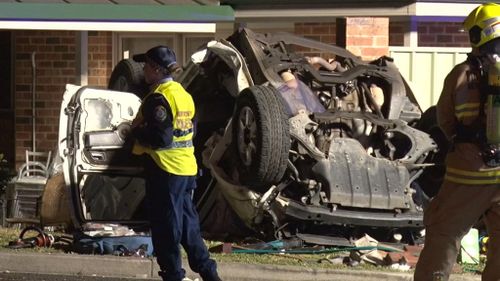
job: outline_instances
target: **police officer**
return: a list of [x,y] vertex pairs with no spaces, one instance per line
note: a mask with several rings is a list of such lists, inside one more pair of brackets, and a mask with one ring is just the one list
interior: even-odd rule
[[445,179],[438,194],[431,202],[424,215],[424,222],[426,229],[425,245],[418,261],[414,276],[415,281],[447,280],[458,255],[461,239],[480,218],[484,218],[490,238],[486,266],[482,274],[482,280],[492,281],[500,279],[500,161],[498,149],[492,150],[487,137],[489,133],[486,126],[488,115],[493,113],[487,111],[488,96],[500,95],[499,88],[491,88],[487,80],[490,66],[495,66],[499,59],[500,43],[500,5],[490,3],[479,6],[470,13],[464,22],[464,27],[468,31],[472,50],[467,60],[453,68],[444,81],[444,87],[437,105],[437,117],[439,126],[452,143],[452,149],[447,153]]
[[179,243],[183,246],[187,253],[189,264],[192,270],[200,274],[204,281],[214,281],[221,280],[217,274],[215,261],[211,260],[200,233],[198,215],[191,199],[191,194],[195,186],[195,176],[197,172],[197,167],[192,139],[194,131],[193,120],[195,109],[192,97],[181,85],[173,80],[171,74],[177,68],[175,54],[171,49],[165,46],[157,46],[149,50],[144,54],[136,55],[132,58],[138,62],[144,62],[144,75],[146,83],[151,85],[150,92],[144,98],[140,109],[132,125],[132,131],[137,141],[133,150],[133,154],[146,155],[145,171],[146,177],[146,203],[148,208],[154,249],[160,269],[159,275],[166,281],[175,281],[188,280],[182,267]]

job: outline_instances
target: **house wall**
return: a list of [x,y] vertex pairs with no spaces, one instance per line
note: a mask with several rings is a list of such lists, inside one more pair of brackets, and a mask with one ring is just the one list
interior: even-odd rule
[[[340,22],[324,22],[318,23],[312,22],[300,23],[296,23],[294,33],[301,36],[329,44],[335,44],[345,48],[354,54],[361,57],[366,60],[369,60],[377,58],[388,53],[388,42],[389,38],[388,22],[388,18],[365,18],[349,17]],[[320,56],[326,59],[334,57],[332,54],[321,53],[315,52],[307,48],[302,48],[297,50],[307,56]],[[338,34],[338,28],[343,29],[342,34]]]
[[343,47],[344,47],[355,55],[360,57],[364,60],[372,60],[388,54],[389,32],[389,19],[386,17],[347,17],[346,19],[337,19],[337,24],[341,24],[337,29],[337,45]]
[[[344,43],[349,51],[368,60],[379,56],[388,54],[388,49],[389,31],[387,28],[388,23],[386,18],[368,18],[368,20],[361,18],[349,18],[356,23],[350,23],[349,34],[346,34],[349,39]],[[338,23],[334,17],[332,21],[312,22],[283,22],[279,21],[275,22],[250,22],[242,25],[251,29],[256,32],[267,33],[279,31],[284,32],[288,32],[314,40],[329,44],[337,44],[338,38],[337,33]],[[301,47],[297,47],[293,50],[307,56],[319,56],[326,59],[332,58],[333,54],[323,53],[307,48]],[[234,26],[228,24],[220,25],[219,23],[217,31],[217,38],[223,38],[230,35]],[[405,33],[401,33],[402,39]]]
[[36,151],[43,151],[54,150],[57,138],[59,110],[65,83],[74,83],[75,79],[75,32],[67,31],[17,31],[14,36],[15,52],[15,79],[14,86],[15,96],[16,160],[18,164],[24,162],[24,150],[32,150],[32,97],[33,81],[31,55],[35,51],[36,77],[35,97],[36,119],[35,137],[36,139]]
[[[468,39],[468,33],[460,31],[462,28],[462,23],[458,22],[417,22],[418,42],[418,47],[470,47]],[[389,34],[390,32],[389,43],[390,46],[404,46],[404,41],[406,26],[410,23],[398,22],[390,22],[389,27]]]
[[[16,161],[17,167],[24,162],[24,150],[32,150],[32,98],[33,80],[31,56],[35,51],[36,69],[35,105],[36,111],[35,127],[36,151],[56,151],[60,107],[66,83],[76,83],[76,32],[70,31],[29,31],[21,30],[14,33],[15,66],[14,75],[15,133],[16,143],[15,147]],[[112,55],[111,32],[89,32],[88,37],[89,46],[88,63],[88,81],[91,85],[105,87],[112,68],[111,61]]]
[[106,87],[113,68],[112,61],[113,56],[112,49],[113,49],[112,42],[112,32],[97,31],[88,32],[88,41],[89,45],[88,50],[89,53],[88,58],[88,84],[102,87]]
[[419,46],[424,47],[470,47],[468,39],[468,33],[459,31],[463,28],[461,23],[447,22],[423,22],[418,24],[418,38]]
[[[32,52],[36,52],[36,63],[37,69],[36,78],[36,149],[40,151],[55,150],[57,142],[59,110],[65,84],[76,82],[76,39],[77,33],[72,31],[33,31],[21,30],[13,32],[15,65],[14,78],[15,132],[15,150],[17,167],[24,161],[24,150],[32,148],[32,113],[31,109],[32,95],[32,79],[31,56]],[[92,31],[88,33],[88,85],[106,87],[112,68],[112,33]],[[419,40],[419,46],[440,46],[459,47],[468,46],[467,35],[458,31],[462,24],[445,22],[424,22],[418,24]],[[286,27],[296,34],[330,44],[335,43],[338,39],[336,35],[337,22],[308,22],[296,23]],[[405,24],[398,22],[389,22],[389,46],[402,46],[404,41]],[[319,54],[307,49],[297,50],[307,56],[318,55],[328,59],[331,54]],[[372,33],[364,29],[364,33]],[[256,30],[262,32],[266,30]],[[387,40],[383,40],[385,45]]]
[[[303,36],[310,39],[319,41],[330,44],[335,44],[336,40],[336,22],[324,22],[320,23],[308,22],[303,23],[295,23],[294,29],[294,33],[300,36]],[[302,53],[306,56],[320,56],[326,59],[331,58],[331,54],[314,52],[314,51],[308,48],[299,48],[295,51]]]
[[389,46],[404,46],[405,28],[405,23],[400,22],[396,22],[390,21],[389,24],[389,35],[390,33],[389,40]]

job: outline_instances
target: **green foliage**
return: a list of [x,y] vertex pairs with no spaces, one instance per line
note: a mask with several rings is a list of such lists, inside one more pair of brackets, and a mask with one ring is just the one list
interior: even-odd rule
[[0,153],[0,196],[4,193],[8,182],[9,182],[14,175],[14,174],[7,161],[4,157],[4,154]]
[[[14,249],[8,248],[9,242],[15,241],[20,237],[21,229],[16,228],[12,228],[6,227],[4,228],[0,226],[0,254],[5,251],[12,252],[35,253],[48,253],[46,254],[55,253],[65,253],[61,248],[52,247],[46,248],[48,247],[40,247],[26,248]],[[29,231],[24,234],[24,238],[33,237],[39,234],[33,231]],[[61,235],[61,233],[50,232],[46,232],[47,234],[51,234],[55,236]]]
[[19,229],[9,228],[4,228],[0,227],[0,250],[5,249],[7,249],[5,247],[7,246],[10,241],[14,241],[15,240],[19,237],[20,231]]
[[472,273],[479,274],[484,270],[485,264],[485,260],[484,262],[485,256],[484,259],[478,264],[461,264],[462,272],[465,273]]
[[[237,254],[211,253],[210,256],[220,263],[231,263],[256,264],[286,266],[294,266],[302,268],[305,270],[310,269],[327,269],[353,271],[392,272],[397,273],[401,273],[401,271],[394,270],[387,266],[379,266],[363,263],[355,267],[353,267],[343,264],[331,264],[328,260],[337,257],[342,257],[349,256],[349,252],[333,254],[312,254],[306,255],[292,254]],[[33,253],[63,253],[68,252],[53,247],[49,248],[43,248],[39,247],[14,250],[5,247],[8,243],[18,238],[21,230],[12,228],[4,228],[0,227],[0,254],[4,251],[11,251]],[[478,265],[462,264],[455,269],[453,274],[465,274],[471,276],[477,276],[484,268],[484,260]],[[205,241],[206,245],[213,246],[220,244],[220,242],[209,241]],[[63,233],[50,233],[57,237]],[[412,274],[414,270],[411,270],[403,273]],[[186,253],[182,251],[183,257],[186,258]]]

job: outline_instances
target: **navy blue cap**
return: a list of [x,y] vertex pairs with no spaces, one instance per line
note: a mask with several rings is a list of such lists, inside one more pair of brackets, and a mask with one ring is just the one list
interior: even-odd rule
[[176,57],[174,51],[169,48],[165,46],[157,46],[150,49],[144,54],[133,55],[133,60],[137,62],[147,62],[145,61],[150,60],[153,62],[166,69],[167,69],[171,66],[176,63]]

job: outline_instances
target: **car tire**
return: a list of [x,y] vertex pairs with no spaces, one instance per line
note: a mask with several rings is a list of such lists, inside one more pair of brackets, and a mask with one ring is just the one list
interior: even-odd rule
[[426,160],[426,163],[433,163],[435,166],[425,168],[423,173],[418,177],[417,182],[427,196],[431,198],[435,196],[438,192],[444,179],[446,169],[445,164],[445,159],[450,145],[446,137],[438,125],[437,120],[437,114],[436,107],[432,106],[424,112],[416,127],[418,129],[429,134],[436,143],[438,147],[438,151],[435,153],[430,153]]
[[112,72],[108,85],[108,89],[127,92],[131,92],[135,94],[141,98],[147,94],[148,88],[144,80],[143,63],[139,63],[134,61],[130,59],[123,59],[116,65]]
[[257,191],[261,192],[266,191],[271,185],[280,181],[286,171],[290,146],[290,140],[288,120],[280,93],[274,88],[266,86],[253,86],[243,90],[238,97],[236,101],[236,108],[233,118],[233,142],[235,145],[239,162],[239,179],[241,183],[248,186]]

